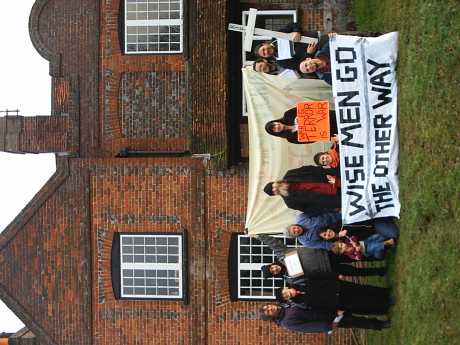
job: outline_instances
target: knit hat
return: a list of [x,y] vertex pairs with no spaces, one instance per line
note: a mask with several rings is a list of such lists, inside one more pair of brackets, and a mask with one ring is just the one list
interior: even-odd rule
[[273,182],[270,182],[266,184],[263,190],[264,192],[270,196],[273,196],[274,194],[272,190],[272,188]]

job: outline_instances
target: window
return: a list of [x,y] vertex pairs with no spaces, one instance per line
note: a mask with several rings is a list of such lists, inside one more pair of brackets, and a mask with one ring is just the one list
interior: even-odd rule
[[152,53],[181,53],[183,50],[183,7],[182,0],[125,0],[125,52],[129,54]]
[[[238,286],[237,299],[274,299],[274,290],[279,287],[283,287],[283,279],[279,278],[273,278],[265,279],[262,277],[261,266],[274,262],[276,258],[273,252],[270,248],[254,238],[243,235],[238,235],[238,266],[237,270],[238,274]],[[284,239],[284,243],[289,247],[296,247],[300,246],[296,239],[288,238],[281,236],[276,236]]]
[[[116,297],[123,298],[148,299],[180,299],[184,298],[184,275],[183,268],[184,264],[183,241],[183,235],[179,234],[125,234],[118,234],[118,244],[113,246],[118,248],[112,252],[112,260],[116,262],[118,267],[112,266],[112,277]],[[118,285],[114,277],[113,272],[117,271]],[[113,258],[118,254],[119,261]]]
[[[297,14],[295,10],[269,10],[265,11],[257,11],[256,23],[255,27],[274,31],[278,31],[290,23],[297,21]],[[252,65],[256,58],[253,54],[253,50],[259,43],[273,39],[270,37],[258,36],[254,36],[252,45],[251,52],[246,52],[242,49],[242,67]],[[242,25],[246,27],[249,14],[249,11],[242,11]],[[243,91],[243,102],[242,106],[243,112],[243,116],[247,116],[247,111],[244,90]],[[244,42],[244,32],[242,35],[242,42]]]

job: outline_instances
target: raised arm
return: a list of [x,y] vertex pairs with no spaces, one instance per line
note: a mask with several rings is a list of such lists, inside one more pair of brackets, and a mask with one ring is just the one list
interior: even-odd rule
[[273,250],[275,254],[280,260],[284,259],[287,248],[284,244],[282,240],[266,234],[261,234],[257,236],[257,238],[266,245],[267,245]]

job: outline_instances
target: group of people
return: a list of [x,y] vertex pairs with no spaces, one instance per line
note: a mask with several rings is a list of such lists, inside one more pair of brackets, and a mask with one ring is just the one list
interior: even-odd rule
[[[340,156],[335,115],[331,110],[329,120],[332,145],[328,151],[316,153],[313,158],[315,164],[288,170],[282,179],[267,183],[262,191],[271,197],[281,197],[287,207],[301,212],[284,231],[285,236],[296,238],[301,247],[294,250],[301,266],[301,273],[290,274],[286,258],[294,249],[286,247],[281,239],[266,234],[258,235],[258,239],[274,251],[278,261],[261,267],[264,278],[283,278],[285,287],[277,289],[275,294],[277,302],[264,305],[261,309],[262,318],[274,321],[283,328],[303,332],[330,332],[334,327],[357,328],[380,330],[389,327],[391,321],[368,316],[386,314],[394,301],[388,288],[378,287],[350,282],[346,277],[375,275],[384,276],[387,267],[358,268],[351,263],[358,261],[383,260],[388,249],[395,246],[399,235],[399,230],[393,218],[379,218],[344,226],[341,222],[341,197]],[[254,53],[259,57],[254,64],[254,71],[275,74],[285,69],[291,69],[301,74],[310,74],[331,84],[331,75],[328,37],[314,32],[305,35],[319,39],[317,44],[300,43],[301,29],[295,22],[282,31],[291,33],[293,42],[293,55],[288,59],[277,59],[277,41],[263,43],[256,46]],[[298,141],[297,108],[286,110],[283,117],[268,122],[265,127],[267,134],[287,140],[290,144],[309,144]]]
[[294,43],[290,58],[282,59],[277,59],[278,42],[275,40],[262,43],[256,46],[254,50],[254,54],[257,58],[253,65],[254,71],[272,74],[278,74],[286,69],[291,70],[305,77],[315,78],[316,77],[331,85],[331,79],[328,35],[321,35],[320,32],[306,32],[305,36],[318,39],[318,43],[305,43],[299,42],[303,32],[297,23],[292,23],[279,31],[291,34],[291,38]]
[[[261,43],[254,47],[253,55],[257,58],[253,64],[253,69],[258,72],[277,75],[282,73],[286,70],[294,71],[298,77],[307,78],[316,78],[324,81],[330,85],[332,84],[330,57],[329,38],[336,33],[331,33],[324,35],[317,31],[302,32],[301,26],[296,23],[291,23],[279,31],[291,34],[291,39],[294,43],[291,49],[290,59],[283,56],[278,56],[278,41],[274,40]],[[377,36],[381,33],[375,32],[344,32],[341,34],[361,36]],[[302,35],[316,39],[317,43],[304,43],[300,41]]]

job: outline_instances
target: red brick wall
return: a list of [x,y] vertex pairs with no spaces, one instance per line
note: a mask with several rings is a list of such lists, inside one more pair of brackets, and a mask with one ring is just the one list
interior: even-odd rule
[[[78,133],[81,146],[79,151],[80,157],[98,156],[102,154],[99,143],[100,139],[100,125],[98,117],[98,97],[99,53],[98,49],[99,43],[99,1],[91,0],[36,0],[30,16],[30,34],[33,43],[42,56],[50,61],[50,73],[54,79],[59,78],[71,78],[76,82],[70,89],[73,99],[78,106],[70,113],[74,116],[73,120],[78,121],[80,129]],[[53,96],[55,96],[55,87],[60,87],[56,84],[53,88]],[[54,107],[57,112],[62,109]]]
[[0,118],[0,150],[4,150],[19,153],[38,153],[61,152],[74,152],[77,148],[77,144],[73,137],[73,133],[75,129],[71,120],[68,116],[35,116],[31,117],[13,116]]
[[[128,147],[134,150],[160,150],[179,151],[189,149],[189,115],[186,107],[187,97],[185,81],[186,77],[185,59],[184,54],[146,54],[128,55],[122,54],[120,47],[119,25],[120,17],[120,4],[123,0],[101,1],[101,24],[100,43],[101,65],[99,89],[99,110],[102,127],[102,144],[106,152],[111,155],[117,154],[122,148]],[[148,84],[148,74],[154,79],[162,81],[162,86]],[[157,130],[167,124],[175,130],[173,134]],[[130,99],[134,93],[141,94],[137,101]],[[126,109],[125,101],[136,108]],[[125,119],[128,113],[132,118]],[[173,84],[176,78],[180,82]],[[152,92],[154,87],[159,88]]]
[[[165,344],[177,345],[194,344],[202,344],[206,326],[204,312],[201,308],[206,290],[205,267],[206,253],[203,245],[205,240],[200,217],[203,177],[203,166],[201,161],[189,158],[177,159],[119,159],[95,161],[91,170],[90,185],[91,194],[93,269],[93,333],[92,340],[94,345]],[[179,301],[157,300],[115,300],[113,292],[111,278],[111,249],[114,232],[176,232],[181,233],[185,231],[188,236],[188,262],[185,268],[189,273],[188,289],[189,293],[189,304]]]

